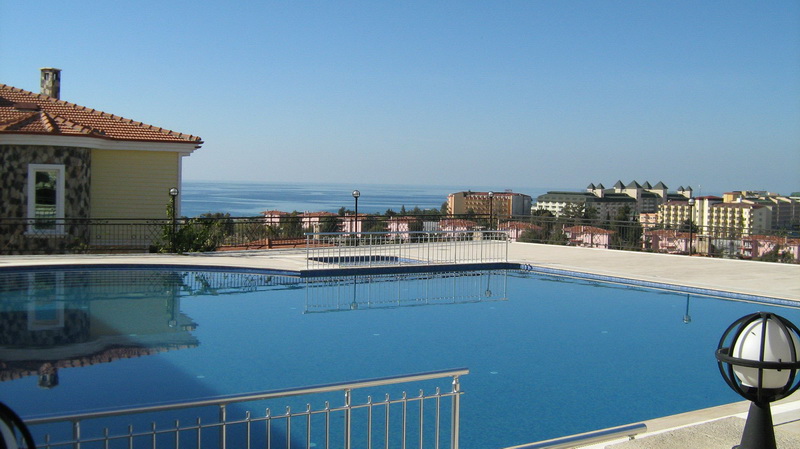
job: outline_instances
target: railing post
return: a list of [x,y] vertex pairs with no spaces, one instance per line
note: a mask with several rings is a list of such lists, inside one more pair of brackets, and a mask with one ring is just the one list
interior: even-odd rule
[[344,449],[351,449],[351,420],[352,416],[351,403],[351,389],[345,389],[345,400],[344,423]]
[[453,396],[452,397],[452,413],[451,436],[451,449],[459,449],[459,437],[460,415],[460,387],[459,376],[453,376],[452,389]]
[[80,421],[73,421],[72,429],[73,431],[73,440],[74,442],[73,447],[76,449],[80,449],[81,444],[80,441],[80,433],[81,435],[80,426]]
[[368,256],[369,266],[372,266],[373,262],[373,234],[369,234],[368,243]]
[[220,442],[219,449],[226,449],[226,442],[227,438],[226,437],[227,429],[226,425],[227,415],[226,404],[220,404],[219,418],[220,426],[221,424],[220,431]]
[[488,231],[485,235],[483,231],[481,231],[480,247],[479,258],[479,263],[483,263],[484,261],[484,239],[488,237],[489,237]]

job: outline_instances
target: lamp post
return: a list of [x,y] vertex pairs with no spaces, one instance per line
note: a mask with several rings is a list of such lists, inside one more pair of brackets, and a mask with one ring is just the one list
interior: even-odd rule
[[494,194],[493,190],[488,192],[489,204],[489,227],[490,231],[492,229],[493,213],[493,198]]
[[172,227],[171,238],[171,252],[175,253],[177,227],[176,216],[176,198],[180,191],[174,187],[169,190],[169,194],[171,198],[171,223]]
[[355,216],[354,221],[353,232],[356,233],[356,241],[355,243],[357,247],[358,245],[358,200],[360,196],[360,191],[358,190],[353,190],[352,195],[355,201]]
[[796,376],[800,368],[798,357],[800,353],[800,329],[788,320],[775,314],[764,312],[759,312],[742,317],[728,327],[721,339],[716,352],[720,372],[730,388],[751,402],[739,449],[776,449],[776,444],[772,416],[769,403],[789,396],[800,387],[800,377]]
[[692,196],[688,200],[689,210],[690,208],[689,217],[690,236],[689,245],[689,256],[692,256],[693,252],[693,236],[694,218],[693,209],[695,204],[695,200]]

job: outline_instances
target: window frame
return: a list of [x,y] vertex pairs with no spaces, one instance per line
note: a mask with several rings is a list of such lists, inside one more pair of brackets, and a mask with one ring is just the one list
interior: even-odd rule
[[[26,234],[32,236],[45,236],[60,235],[64,234],[64,225],[63,221],[65,212],[65,164],[28,164],[27,201],[27,216],[28,222]],[[36,174],[43,171],[56,172],[55,217],[55,226],[51,229],[45,229],[37,228],[37,221],[42,219],[36,217]]]

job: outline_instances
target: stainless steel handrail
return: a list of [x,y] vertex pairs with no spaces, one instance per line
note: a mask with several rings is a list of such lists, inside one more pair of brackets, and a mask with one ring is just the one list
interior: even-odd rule
[[341,383],[335,383],[295,388],[231,395],[217,396],[200,400],[164,403],[141,406],[92,411],[83,413],[27,417],[23,419],[27,425],[37,425],[57,422],[76,421],[141,413],[149,413],[207,406],[222,406],[234,403],[270,399],[282,398],[295,396],[339,391],[429,380],[450,377],[458,378],[458,376],[469,374],[469,369],[465,368],[458,369],[434,371],[405,375],[374,378]]
[[509,235],[503,231],[471,230],[457,231],[399,231],[306,233],[306,269],[323,269],[347,266],[369,267],[391,265],[416,265],[506,262],[508,258]]

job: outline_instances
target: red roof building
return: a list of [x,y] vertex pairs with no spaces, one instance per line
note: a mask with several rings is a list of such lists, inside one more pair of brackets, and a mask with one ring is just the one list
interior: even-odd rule
[[3,206],[0,217],[9,220],[18,219],[21,224],[0,235],[0,246],[15,252],[57,252],[70,245],[101,246],[108,243],[110,236],[76,229],[68,223],[73,219],[136,219],[165,217],[167,205],[171,202],[170,189],[180,189],[183,156],[191,155],[203,143],[200,137],[147,124],[59,99],[60,69],[44,68],[41,73],[42,93],[35,93],[0,83],[0,202]]

